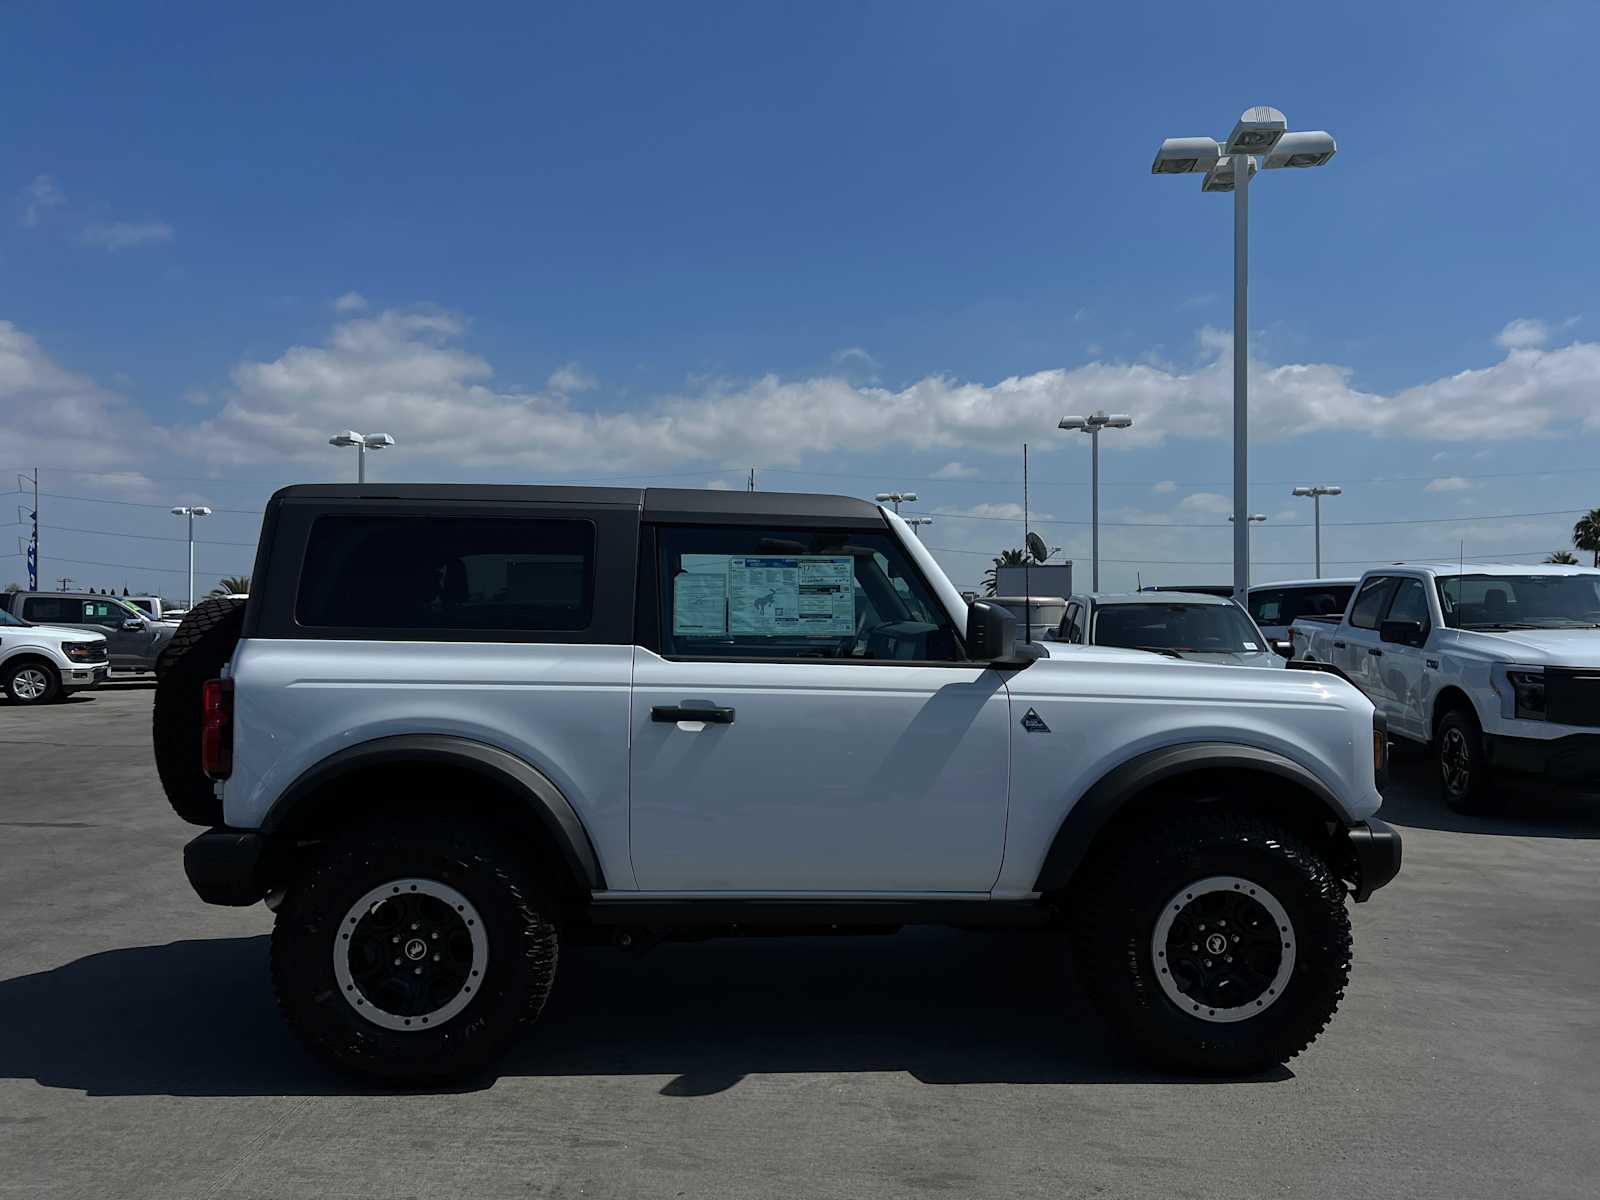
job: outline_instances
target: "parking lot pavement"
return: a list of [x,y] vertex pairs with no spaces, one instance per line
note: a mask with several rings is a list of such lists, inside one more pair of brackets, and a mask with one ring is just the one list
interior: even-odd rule
[[1422,762],[1402,758],[1385,816],[1406,829],[1406,867],[1397,882],[1354,912],[1357,958],[1351,989],[1329,1032],[1288,1068],[1248,1082],[1214,1083],[1154,1073],[1136,1064],[1088,1012],[1054,938],[914,930],[897,936],[666,945],[640,955],[601,949],[567,951],[547,1018],[489,1081],[448,1095],[382,1093],[325,1073],[292,1041],[274,1012],[265,964],[268,912],[204,907],[182,878],[180,848],[193,831],[168,812],[148,753],[149,685],[121,682],[45,710],[0,709],[0,1194],[43,1197],[570,1196],[730,1197],[1085,1196],[1593,1197],[1600,1172],[1600,855],[1600,800],[1539,800],[1501,824],[1455,817],[1438,806]]

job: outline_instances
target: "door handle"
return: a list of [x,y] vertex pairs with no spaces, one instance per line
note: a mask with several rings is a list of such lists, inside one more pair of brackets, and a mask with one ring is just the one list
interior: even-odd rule
[[1346,642],[1337,640],[1333,642],[1334,648],[1341,649],[1346,648]]
[[735,709],[731,707],[703,707],[669,706],[652,706],[651,719],[655,722],[674,723],[691,721],[716,724],[733,724],[735,717]]
[[1368,648],[1367,653],[1372,656],[1382,656],[1384,652],[1380,649],[1376,648]]

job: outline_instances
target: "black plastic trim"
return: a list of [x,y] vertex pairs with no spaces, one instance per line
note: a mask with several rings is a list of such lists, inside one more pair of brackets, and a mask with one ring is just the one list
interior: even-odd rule
[[208,904],[228,906],[249,906],[263,898],[266,890],[260,881],[260,867],[269,841],[258,832],[216,827],[187,842],[183,855],[185,873],[197,895]]
[[594,900],[587,908],[588,917],[596,925],[665,928],[721,926],[769,929],[865,926],[934,925],[960,927],[1032,927],[1051,923],[1059,916],[1053,906],[1038,900],[851,899],[835,900],[751,898],[661,900],[607,898]]
[[1371,819],[1347,827],[1347,837],[1357,864],[1357,879],[1352,898],[1358,903],[1367,901],[1374,892],[1391,882],[1399,873],[1402,863],[1402,842],[1399,834],[1394,828],[1379,820]]
[[834,528],[862,528],[886,531],[889,526],[877,505],[857,498],[823,494],[649,488],[643,494],[643,520],[660,524],[695,525],[777,525],[803,528],[813,524]]
[[1033,889],[1044,894],[1068,885],[1097,835],[1129,799],[1160,782],[1194,772],[1213,769],[1241,769],[1278,776],[1308,790],[1328,809],[1329,818],[1348,825],[1351,818],[1335,793],[1307,768],[1273,751],[1234,743],[1186,743],[1148,751],[1112,769],[1079,798],[1062,822],[1048,852]]
[[270,835],[298,832],[307,822],[306,801],[315,791],[353,772],[377,766],[420,764],[455,765],[488,777],[520,796],[554,840],[576,882],[591,890],[603,890],[606,886],[598,858],[583,824],[561,790],[534,766],[503,749],[454,735],[410,734],[376,739],[342,750],[305,771],[284,791],[262,820],[261,834]]
[[1538,739],[1485,734],[1484,744],[1487,761],[1494,770],[1539,776],[1542,782],[1566,785],[1593,785],[1600,782],[1600,733],[1576,733],[1553,739]]

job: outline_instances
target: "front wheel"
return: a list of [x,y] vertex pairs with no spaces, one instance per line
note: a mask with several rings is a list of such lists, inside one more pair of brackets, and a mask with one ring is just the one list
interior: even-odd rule
[[1282,828],[1259,818],[1216,812],[1154,826],[1097,865],[1080,890],[1075,915],[1078,966],[1098,1011],[1129,1043],[1156,1062],[1179,1069],[1222,1074],[1253,1073],[1295,1057],[1315,1040],[1336,1010],[1348,980],[1352,943],[1343,884],[1315,852]]
[[290,886],[273,928],[272,976],[281,1011],[300,1038],[329,1065],[390,1083],[435,1084],[462,1078],[486,1067],[542,1009],[553,982],[557,958],[557,933],[528,864],[482,831],[427,824],[398,829],[355,832],[325,846]]
[[47,663],[29,660],[9,666],[0,675],[0,684],[13,703],[24,705],[36,705],[49,703],[61,697],[61,688],[59,676]]
[[1440,724],[1434,747],[1435,764],[1439,774],[1442,797],[1449,808],[1464,815],[1492,815],[1502,808],[1501,798],[1488,769],[1480,726],[1472,715],[1459,708],[1446,714]]

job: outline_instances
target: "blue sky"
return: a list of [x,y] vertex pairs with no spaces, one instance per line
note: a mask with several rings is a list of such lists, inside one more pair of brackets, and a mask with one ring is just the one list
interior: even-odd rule
[[[1594,297],[1596,161],[1585,153],[1599,12],[1589,5],[1349,5],[1281,11],[1270,28],[1240,30],[1240,5],[808,5],[783,6],[271,6],[36,6],[7,13],[0,82],[8,122],[0,185],[0,469],[44,468],[43,569],[92,585],[181,590],[182,532],[165,507],[194,500],[226,510],[202,525],[201,580],[248,567],[260,503],[274,485],[353,473],[325,436],[351,424],[396,435],[372,471],[383,479],[590,479],[738,486],[752,464],[763,487],[855,492],[914,486],[937,521],[927,535],[959,584],[975,582],[988,554],[1020,541],[1020,444],[1031,444],[1039,529],[1087,568],[1087,446],[1054,430],[1053,414],[1102,406],[1134,413],[1136,429],[1104,439],[1105,584],[1226,578],[1231,201],[1147,171],[1162,136],[1225,133],[1244,106],[1273,103],[1299,128],[1329,128],[1342,149],[1324,170],[1263,174],[1252,191],[1253,492],[1259,579],[1309,574],[1309,506],[1286,495],[1291,482],[1341,482],[1348,495],[1325,506],[1324,554],[1346,571],[1408,555],[1548,553],[1580,510],[1600,504],[1600,331]],[[0,561],[0,582],[24,574],[16,555]]]

